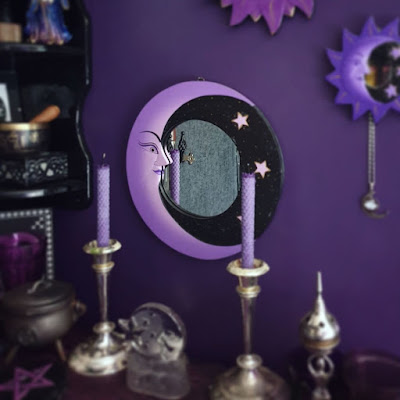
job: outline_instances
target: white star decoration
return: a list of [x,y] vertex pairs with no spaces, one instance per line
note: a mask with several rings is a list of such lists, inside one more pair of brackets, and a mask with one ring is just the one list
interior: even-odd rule
[[255,162],[256,168],[255,174],[258,173],[264,178],[266,173],[271,171],[269,167],[268,168],[267,163],[268,162],[264,161],[261,163]]
[[230,122],[236,123],[239,131],[243,126],[249,126],[247,121],[248,115],[243,115],[239,112],[238,111],[236,119],[234,119]]
[[392,48],[392,49],[391,53],[390,53],[393,58],[396,59],[400,58],[400,47],[396,47]]

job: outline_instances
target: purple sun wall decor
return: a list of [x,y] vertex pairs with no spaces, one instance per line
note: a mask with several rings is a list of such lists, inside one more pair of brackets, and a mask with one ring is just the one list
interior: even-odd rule
[[274,35],[278,30],[282,23],[284,15],[285,16],[293,17],[297,7],[301,10],[310,18],[313,12],[314,4],[314,0],[221,0],[221,6],[224,8],[232,5],[232,12],[230,21],[230,25],[233,26],[241,23],[249,15],[255,23],[262,17],[264,18],[269,28],[271,35]]
[[343,35],[343,47],[342,52],[328,49],[327,54],[335,70],[326,77],[327,81],[336,87],[339,91],[335,99],[335,104],[350,104],[353,108],[353,121],[367,112],[371,112],[376,123],[386,114],[389,109],[400,111],[400,37],[398,31],[399,19],[395,19],[382,29],[378,28],[372,16],[366,22],[361,32],[358,36],[344,28]]

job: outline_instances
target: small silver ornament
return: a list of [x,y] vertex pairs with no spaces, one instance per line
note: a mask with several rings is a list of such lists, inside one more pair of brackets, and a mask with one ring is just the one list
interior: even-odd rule
[[307,361],[308,370],[315,380],[316,386],[312,394],[312,400],[330,400],[331,396],[327,388],[328,383],[334,372],[334,365],[329,355],[332,351],[340,342],[340,328],[335,318],[327,309],[322,294],[323,293],[321,272],[318,272],[317,279],[317,296],[314,304],[314,308],[303,317],[300,323],[300,337],[304,346],[311,354]]

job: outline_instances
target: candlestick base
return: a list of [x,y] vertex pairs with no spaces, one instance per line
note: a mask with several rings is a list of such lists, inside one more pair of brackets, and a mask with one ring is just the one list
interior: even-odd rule
[[69,367],[79,374],[90,376],[102,376],[116,373],[126,368],[127,360],[127,351],[123,337],[114,332],[115,324],[111,322],[101,322],[95,325],[93,329],[96,335],[76,347],[70,356],[69,361]]
[[217,380],[216,385],[212,387],[210,396],[211,400],[290,400],[290,391],[284,380],[267,368],[262,365],[261,357],[256,354],[244,354],[237,357],[237,366],[223,373]]

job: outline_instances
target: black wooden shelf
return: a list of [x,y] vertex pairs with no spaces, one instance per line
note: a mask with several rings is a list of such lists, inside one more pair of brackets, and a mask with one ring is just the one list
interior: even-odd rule
[[68,192],[72,192],[81,191],[84,187],[84,183],[77,180],[68,179],[60,181],[56,181],[42,185],[23,189],[9,188],[8,189],[3,187],[0,191],[0,200],[16,199],[14,200],[37,198],[42,198]]
[[[82,108],[91,83],[90,22],[82,0],[70,0],[70,9],[64,13],[65,23],[72,35],[71,41],[62,45],[49,45],[38,43],[18,43],[4,42],[0,43],[0,72],[10,81],[10,91],[14,100],[14,121],[28,121],[49,105],[57,105],[61,111],[60,116],[51,123],[51,142],[49,152],[65,152],[68,158],[68,179],[27,188],[17,189],[8,186],[4,183],[0,184],[0,210],[21,208],[54,207],[73,209],[88,208],[92,199],[92,165],[91,156],[85,141],[82,123]],[[12,21],[24,27],[26,23],[26,12],[31,0],[7,0],[11,7]]]
[[0,52],[21,53],[42,53],[60,55],[82,55],[86,52],[82,48],[65,45],[61,46],[54,45],[52,46],[40,44],[21,43],[3,42],[0,45]]
[[87,182],[73,179],[65,179],[67,180],[57,181],[25,189],[7,188],[1,188],[0,193],[0,210],[4,210],[24,208],[51,207],[65,204],[68,200],[68,208],[73,209],[78,209],[88,207],[88,197],[86,183]]

